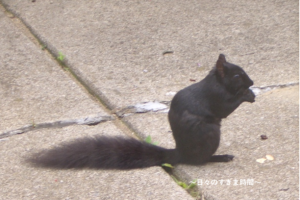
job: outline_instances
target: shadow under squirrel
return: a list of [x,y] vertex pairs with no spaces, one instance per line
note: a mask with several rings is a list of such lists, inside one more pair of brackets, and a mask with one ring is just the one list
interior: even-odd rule
[[179,91],[172,100],[168,116],[170,124],[176,144],[176,149],[167,149],[131,138],[98,136],[81,138],[66,143],[62,143],[59,147],[31,154],[26,161],[37,167],[58,168],[56,169],[79,168],[116,169],[128,169],[143,168],[153,166],[160,166],[165,163],[173,165],[180,164],[200,165],[209,162],[227,162],[232,160],[234,156],[230,155],[213,155],[219,146],[220,136],[220,127],[221,119],[226,117],[231,113],[243,102],[254,102],[255,94],[248,88],[253,85],[253,82],[248,76],[241,67],[227,62],[224,55],[220,54],[215,67],[209,73],[204,79]]

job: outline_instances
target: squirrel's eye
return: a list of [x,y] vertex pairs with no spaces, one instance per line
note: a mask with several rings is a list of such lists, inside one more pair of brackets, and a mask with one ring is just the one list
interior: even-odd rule
[[240,77],[240,76],[241,75],[237,74],[232,77],[235,79],[236,79]]

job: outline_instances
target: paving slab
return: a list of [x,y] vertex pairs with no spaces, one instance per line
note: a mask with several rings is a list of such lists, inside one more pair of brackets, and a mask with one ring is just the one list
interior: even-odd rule
[[[52,148],[62,142],[86,136],[91,136],[98,134],[114,136],[119,135],[125,136],[126,131],[117,127],[116,122],[107,122],[95,126],[79,125],[67,126],[59,128],[51,127],[41,129],[37,128],[25,133],[0,139],[0,152],[1,156],[0,169],[0,199],[105,199],[166,199],[193,199],[189,194],[175,183],[170,176],[159,167],[154,167],[142,170],[120,171],[96,170],[55,170],[34,168],[24,163],[24,158],[33,152],[47,148]],[[66,73],[62,70],[60,66],[21,32],[1,10],[0,15],[0,63],[1,80],[0,85],[0,104],[1,122],[0,133],[10,130],[19,128],[29,124],[33,127],[37,127],[46,122],[68,122],[72,119],[84,119],[88,116],[95,115],[108,115],[99,103],[95,102],[88,93]]]
[[2,30],[0,34],[0,72],[1,76],[0,85],[0,116],[1,120],[0,127],[0,132],[19,128],[25,125],[39,123],[49,121],[56,121],[65,119],[76,118],[98,114],[105,115],[105,112],[88,96],[86,92],[73,81],[70,78],[51,58],[46,56],[45,52],[32,43],[26,36],[16,28],[4,14],[0,9],[0,29]]
[[250,74],[258,86],[281,84],[298,81],[298,1],[290,0],[271,1],[267,0],[261,1],[234,0],[226,1],[206,0],[198,2],[192,0],[186,1],[117,1],[55,1],[49,0],[41,1],[1,0],[6,8],[16,13],[53,52],[61,51],[65,56],[72,70],[94,89],[100,96],[104,96],[111,108],[132,105],[136,103],[157,100],[163,101],[172,99],[165,93],[174,92],[190,84],[190,79],[201,80],[215,63],[219,53],[227,54],[230,62],[241,65]]
[[99,135],[109,135],[113,136],[120,135],[125,135],[111,122],[107,122],[96,126],[71,126],[62,128],[46,129],[34,131],[21,135],[14,136],[0,142],[1,161],[0,170],[0,199],[6,200],[11,199],[106,199],[175,199],[193,199],[190,195],[175,183],[170,176],[159,167],[154,167],[145,169],[125,171],[109,170],[55,170],[34,168],[25,164],[22,160],[31,153],[43,149],[53,148],[61,142],[69,141],[81,137]]

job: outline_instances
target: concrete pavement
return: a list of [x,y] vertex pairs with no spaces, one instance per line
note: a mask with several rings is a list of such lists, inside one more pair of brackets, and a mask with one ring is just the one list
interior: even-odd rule
[[[299,101],[298,74],[299,70],[298,47],[298,2],[293,0],[285,1],[184,1],[147,1],[141,2],[111,1],[41,1],[1,0],[3,6],[0,12],[0,71],[1,75],[0,90],[0,134],[26,126],[36,127],[43,122],[65,122],[72,119],[101,116],[114,116],[115,120],[101,123],[95,126],[73,125],[32,130],[20,135],[13,135],[2,139],[0,149],[2,156],[0,175],[0,199],[194,199],[298,199],[299,187],[298,171],[299,153],[298,119]],[[242,66],[254,81],[256,89],[260,92],[254,104],[244,104],[222,123],[222,140],[218,153],[232,154],[236,156],[233,162],[208,164],[196,167],[180,165],[175,168],[174,173],[182,180],[188,182],[197,179],[199,183],[196,191],[188,193],[174,182],[172,178],[158,166],[147,169],[126,171],[77,170],[47,170],[28,167],[22,163],[22,157],[32,151],[53,146],[61,142],[85,135],[101,134],[106,135],[129,135],[143,139],[149,135],[163,147],[174,148],[174,142],[167,119],[166,109],[156,112],[147,112],[139,114],[132,110],[121,119],[112,113],[145,102],[159,101],[167,105],[177,91],[188,85],[192,84],[191,80],[200,81],[213,66],[219,53],[227,55],[228,61]],[[55,59],[59,51],[64,55],[64,68]],[[258,164],[255,160],[271,155],[275,158]],[[229,185],[220,184],[220,180],[231,181]],[[268,135],[268,140],[261,140],[259,135]]]

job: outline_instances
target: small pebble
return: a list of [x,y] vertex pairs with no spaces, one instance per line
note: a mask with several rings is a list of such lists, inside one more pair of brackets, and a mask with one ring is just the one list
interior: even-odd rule
[[265,140],[269,138],[265,135],[262,135],[260,136],[262,140]]

